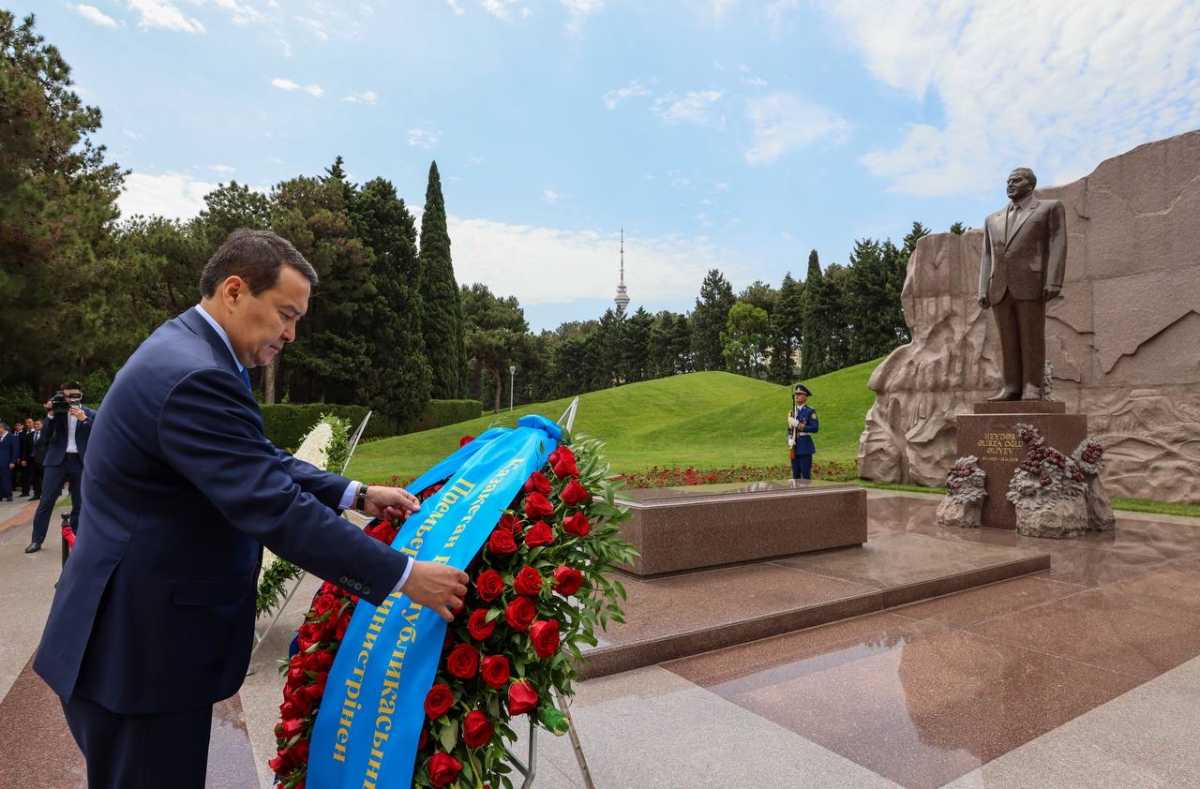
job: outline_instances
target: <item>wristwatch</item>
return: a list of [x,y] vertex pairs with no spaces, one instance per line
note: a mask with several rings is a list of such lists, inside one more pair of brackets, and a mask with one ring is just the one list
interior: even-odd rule
[[365,511],[365,507],[368,490],[368,485],[364,484],[360,484],[355,497],[354,509],[360,512]]

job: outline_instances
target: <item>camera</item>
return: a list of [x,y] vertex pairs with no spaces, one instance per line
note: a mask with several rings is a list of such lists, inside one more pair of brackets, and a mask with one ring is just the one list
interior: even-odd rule
[[72,405],[62,390],[57,390],[50,399],[51,408],[53,415],[59,415],[68,413]]
[[71,408],[78,405],[80,401],[78,398],[72,398],[67,396],[63,390],[58,390],[53,395],[50,400],[52,414],[55,416],[67,414]]

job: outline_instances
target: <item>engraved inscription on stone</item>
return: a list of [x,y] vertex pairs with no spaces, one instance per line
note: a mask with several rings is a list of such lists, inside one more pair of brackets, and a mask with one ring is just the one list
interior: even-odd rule
[[976,443],[976,454],[981,460],[1007,462],[1019,462],[1021,445],[1016,432],[998,431],[1000,432],[986,432]]

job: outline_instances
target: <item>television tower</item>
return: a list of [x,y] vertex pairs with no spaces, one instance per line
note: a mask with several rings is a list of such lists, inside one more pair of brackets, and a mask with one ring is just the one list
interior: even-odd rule
[[616,293],[615,302],[618,313],[623,313],[628,305],[630,300],[624,280],[624,259],[623,236],[623,228],[622,226],[620,238],[620,269],[619,282]]

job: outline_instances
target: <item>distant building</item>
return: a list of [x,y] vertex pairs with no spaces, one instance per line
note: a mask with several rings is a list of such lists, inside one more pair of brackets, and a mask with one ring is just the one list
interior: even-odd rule
[[624,313],[630,301],[626,286],[624,282],[624,261],[623,238],[623,228],[622,226],[620,240],[620,267],[619,282],[615,299],[615,303],[618,313]]

